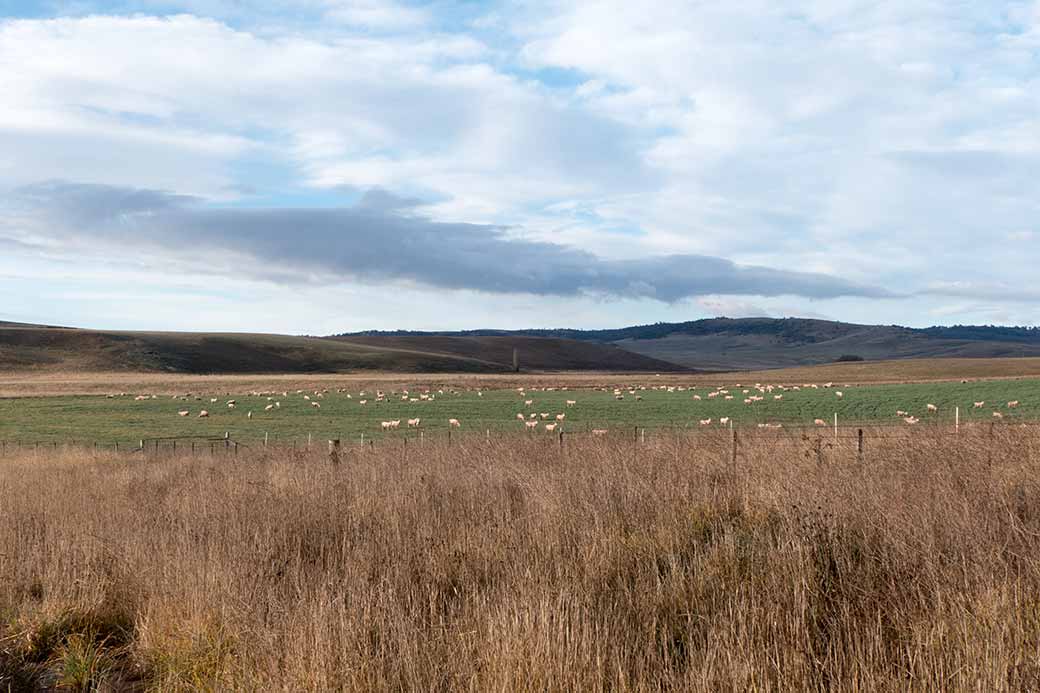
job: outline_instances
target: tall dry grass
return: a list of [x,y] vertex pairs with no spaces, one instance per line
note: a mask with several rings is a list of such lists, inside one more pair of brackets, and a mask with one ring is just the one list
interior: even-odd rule
[[839,447],[774,432],[745,434],[735,466],[724,434],[681,439],[662,434],[637,447],[632,440],[572,440],[563,452],[547,438],[401,448],[349,449],[335,468],[322,457],[270,450],[231,457],[96,458],[77,451],[0,459],[0,690],[62,685],[115,690],[719,691],[730,690],[1036,690],[1040,684],[1040,467],[1036,432],[1010,428],[955,437],[922,429],[891,438],[870,438],[862,465],[846,440]]

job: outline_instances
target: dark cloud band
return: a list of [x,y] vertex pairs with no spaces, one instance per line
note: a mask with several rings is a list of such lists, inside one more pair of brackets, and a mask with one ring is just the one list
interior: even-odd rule
[[650,298],[670,302],[693,296],[717,294],[770,296],[791,295],[822,299],[844,296],[891,297],[888,291],[821,274],[739,265],[722,258],[697,255],[671,255],[621,261],[603,259],[582,250],[556,244],[511,238],[502,227],[433,221],[416,213],[415,201],[398,199],[384,192],[373,192],[352,208],[216,209],[195,198],[155,191],[58,182],[23,187],[12,196],[24,219],[32,220],[36,234],[127,247],[147,247],[163,252],[232,253],[247,259],[243,271],[253,276],[285,281],[299,271],[301,283],[312,275],[377,282],[408,280],[437,288],[558,296],[589,294],[623,298]]

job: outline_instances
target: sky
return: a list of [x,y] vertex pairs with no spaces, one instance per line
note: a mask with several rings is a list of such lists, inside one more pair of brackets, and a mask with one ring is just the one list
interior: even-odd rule
[[1040,0],[728,0],[724,2],[600,0],[520,0],[516,2],[368,0],[81,0],[66,2],[0,0],[0,319],[98,328],[333,333],[368,329],[591,328],[726,316],[809,317],[882,324],[1036,324],[1040,295]]

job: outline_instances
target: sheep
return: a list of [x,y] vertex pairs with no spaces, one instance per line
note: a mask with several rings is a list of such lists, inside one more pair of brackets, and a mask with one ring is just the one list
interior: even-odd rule
[[556,418],[556,421],[560,422],[564,421],[566,416],[564,413],[561,413],[556,415],[555,420]]
[[253,417],[253,413],[254,412],[250,411],[248,412],[247,413],[247,419],[251,419]]
[[701,401],[702,399],[700,395],[694,395],[693,398],[693,400],[697,401]]
[[827,424],[828,423],[824,420],[818,418],[814,420],[814,424],[817,426],[826,426]]
[[973,402],[973,408],[978,409],[982,409],[985,405],[985,401],[981,401],[977,402]]
[[559,424],[553,423],[549,424],[545,424],[545,429],[547,432],[551,432],[555,431],[558,425]]
[[361,405],[365,405],[367,404],[367,400],[359,400],[359,404]]
[[1003,414],[999,412],[994,411],[993,414],[993,418],[997,419],[1001,419],[1003,418]]
[[198,416],[200,418],[208,418],[210,413],[206,410],[201,410]]
[[273,404],[269,404],[263,409],[266,411],[270,411],[275,408]]
[[699,424],[703,426],[710,425],[713,419],[709,418],[707,419],[703,419],[699,420]]
[[461,424],[459,420],[454,418],[450,418],[448,421],[449,426],[455,428],[460,428]]
[[930,412],[936,412],[938,411],[938,407],[932,403],[928,403],[926,406],[927,411]]
[[727,425],[730,421],[729,417],[721,417],[718,422],[722,425]]
[[1007,407],[1010,408],[1016,408],[1020,405],[1018,400],[1013,400],[1015,401],[1010,401],[1007,403]]
[[526,418],[524,414],[522,413],[518,413],[517,412],[516,417],[518,420],[525,420]]
[[321,408],[321,404],[315,401],[311,401],[313,402],[310,402],[311,406],[315,408]]
[[835,393],[836,397],[840,399],[843,398],[844,394],[842,391],[835,391]]
[[532,406],[534,402],[534,400],[533,399],[529,399],[524,401],[524,405],[527,406]]
[[525,426],[527,430],[532,430],[536,429],[539,423],[538,421],[525,421]]
[[911,416],[909,416],[904,419],[904,420],[907,424],[914,425],[918,423],[919,419],[915,417]]
[[186,410],[178,411],[178,415],[182,417],[186,417],[189,416],[190,412]]
[[421,418],[415,418],[413,419],[408,419],[406,424],[410,427],[418,428],[421,424]]
[[389,421],[382,421],[381,423],[381,427],[383,431],[387,431],[390,430],[391,426],[391,422]]
[[591,433],[595,436],[602,436],[607,434],[608,433],[608,429],[593,429]]
[[576,400],[566,400],[566,406],[571,407],[576,405]]
[[783,399],[783,395],[774,395],[773,398],[775,400],[781,400]]
[[233,402],[229,402],[226,406],[230,409],[232,409],[236,408],[236,404]]

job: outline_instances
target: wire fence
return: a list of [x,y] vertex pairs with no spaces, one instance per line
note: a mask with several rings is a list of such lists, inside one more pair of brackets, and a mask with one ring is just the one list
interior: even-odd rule
[[480,431],[441,430],[431,431],[411,429],[380,436],[329,437],[310,434],[280,440],[265,433],[262,438],[239,439],[229,431],[220,436],[156,436],[125,442],[71,440],[65,441],[0,440],[0,457],[71,450],[95,454],[152,456],[167,455],[213,455],[236,456],[242,451],[294,452],[324,452],[336,456],[349,451],[404,450],[443,445],[513,444],[519,441],[539,441],[562,449],[588,441],[637,448],[665,444],[697,446],[730,447],[734,461],[743,447],[751,445],[774,445],[783,441],[799,441],[815,448],[849,447],[862,456],[869,445],[885,441],[917,438],[990,437],[1015,431],[1031,436],[1040,432],[1040,421],[1018,422],[965,422],[958,425],[942,423],[923,423],[915,425],[867,424],[859,425],[760,425],[756,427],[719,426],[685,427],[616,427],[609,429],[570,429],[561,427],[554,430],[514,431],[488,428]]

